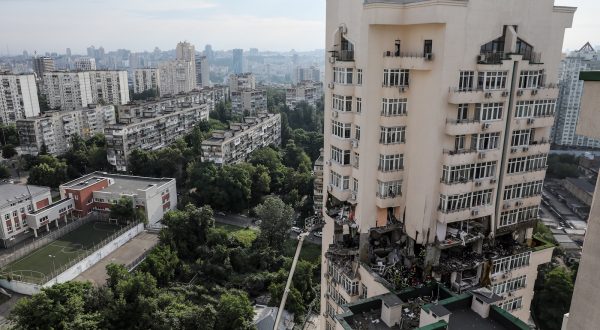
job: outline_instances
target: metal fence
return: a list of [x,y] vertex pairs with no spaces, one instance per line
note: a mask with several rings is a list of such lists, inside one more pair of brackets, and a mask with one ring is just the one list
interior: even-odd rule
[[68,262],[58,267],[49,274],[31,271],[5,271],[0,273],[1,278],[2,277],[40,285],[47,283],[71,267],[89,256],[96,251],[139,224],[139,222],[134,222],[125,227],[122,228],[108,237],[88,249],[82,249],[81,253],[80,253]]
[[9,255],[0,258],[0,269],[11,263],[22,258],[33,251],[49,244],[86,223],[92,221],[92,219],[97,219],[95,216],[91,215],[86,217],[77,219],[72,222],[65,225],[56,230],[55,230],[44,236],[36,239],[32,242],[18,249]]

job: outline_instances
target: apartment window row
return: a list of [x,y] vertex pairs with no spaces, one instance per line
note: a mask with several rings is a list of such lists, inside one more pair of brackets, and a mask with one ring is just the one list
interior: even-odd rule
[[356,70],[357,72],[357,85],[362,85],[363,77],[363,73],[362,69],[358,69]]
[[503,197],[505,201],[513,199],[522,198],[526,198],[541,195],[543,182],[541,179],[540,181],[536,181],[530,182],[520,183],[512,185],[509,185],[504,188],[504,192]]
[[383,81],[383,85],[388,87],[397,86],[409,86],[409,69],[384,69]]
[[394,99],[382,98],[382,110],[381,115],[386,116],[392,116],[407,115],[407,98],[402,98]]
[[380,143],[385,144],[392,144],[405,143],[405,139],[406,127],[404,126],[397,126],[395,127],[380,127]]
[[394,198],[398,196],[401,196],[402,192],[402,180],[396,180],[394,181],[385,182],[379,181],[377,183],[377,191],[376,196],[380,198]]
[[468,164],[453,166],[443,166],[442,177],[442,182],[449,184],[464,182],[481,179],[494,177],[496,173],[497,161],[489,161],[480,163]]
[[[508,71],[482,71],[478,72],[477,77],[477,83],[475,80],[475,71],[460,71],[459,76],[459,91],[467,91],[472,90],[476,87],[479,89],[490,90],[498,90],[505,89],[507,81],[508,75]],[[473,86],[476,82],[477,86]]]
[[524,129],[522,130],[515,130],[512,132],[511,141],[511,146],[513,147],[528,146],[533,136],[533,129]]
[[361,283],[361,292],[359,298],[360,299],[366,299],[368,294],[368,290],[366,286],[367,285],[365,285]]
[[351,296],[359,294],[358,293],[359,280],[353,280],[347,277],[348,276],[343,276],[342,279],[342,287],[343,285],[345,291]]
[[336,302],[339,305],[343,305],[347,303],[347,302],[343,297],[332,285],[328,283],[327,292],[332,300]]
[[544,70],[524,70],[520,72],[519,79],[519,88],[522,89],[536,88],[540,87],[543,83]]
[[547,161],[547,154],[539,154],[535,155],[522,157],[512,158],[508,160],[507,169],[507,174],[521,173],[535,171],[547,168],[546,167]]
[[350,163],[350,150],[346,150],[340,149],[332,145],[331,150],[331,160],[341,165],[349,165]]
[[462,194],[446,196],[447,195],[440,195],[440,210],[444,212],[451,212],[458,211],[475,207],[486,205],[490,205],[492,200],[492,189],[470,192]]
[[352,96],[345,96],[341,95],[333,94],[332,99],[332,108],[339,111],[348,112],[352,111],[352,102],[353,104]]
[[354,138],[358,141],[360,141],[360,134],[361,136],[360,132],[361,132],[360,126],[356,125],[355,126],[355,136]]
[[399,171],[403,169],[403,154],[396,154],[388,155],[380,154],[379,159],[379,165],[378,169],[383,172]]
[[520,309],[522,306],[522,297],[517,297],[502,302],[498,304],[499,307],[509,312],[515,310]]
[[530,251],[510,256],[497,259],[493,261],[492,270],[492,274],[496,274],[496,273],[509,271],[518,268],[529,265],[530,255],[531,257],[531,252]]
[[336,172],[335,171],[331,171],[330,176],[330,185],[331,185],[341,190],[348,190],[349,188],[350,177],[348,176],[343,176]]
[[543,100],[517,101],[515,108],[515,118],[541,117],[553,116],[555,112],[556,100],[550,99]]
[[499,148],[500,136],[500,132],[494,132],[492,133],[473,134],[471,140],[471,145],[472,149],[479,151],[491,150]]
[[337,137],[347,139],[351,138],[351,124],[349,123],[344,123],[333,120],[332,123],[332,135],[336,136]]
[[485,103],[477,104],[475,110],[475,117],[481,121],[487,121],[500,120],[502,117],[502,112],[504,104],[501,102],[497,102],[493,103]]
[[335,316],[336,312],[334,307],[328,302],[327,301],[326,310],[326,314],[330,317],[335,320]]
[[515,278],[510,279],[494,285],[492,286],[492,290],[495,294],[502,295],[502,294],[515,291],[525,287],[526,285],[526,275],[522,275]]
[[538,206],[530,206],[532,207],[521,208],[503,212],[501,213],[499,227],[503,227],[512,225],[521,222],[526,221],[537,218],[538,214]]
[[352,84],[353,79],[353,69],[351,68],[345,68],[335,67],[333,68],[334,72],[334,83],[345,84]]

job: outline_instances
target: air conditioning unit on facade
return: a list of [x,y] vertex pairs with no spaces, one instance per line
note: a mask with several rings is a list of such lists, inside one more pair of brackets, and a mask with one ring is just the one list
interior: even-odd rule
[[482,54],[478,55],[477,58],[478,62],[485,62],[486,60],[486,55]]
[[493,184],[494,184],[498,181],[495,179],[490,179],[490,183]]
[[528,146],[525,146],[521,149],[525,152],[527,152],[529,150]]
[[405,93],[406,91],[406,87],[402,86],[399,87],[399,92],[401,93]]
[[478,181],[477,180],[474,184],[476,187],[477,185],[477,187],[482,185],[482,182]]
[[534,118],[530,118],[527,120],[527,124],[533,124],[535,123],[535,119]]
[[502,208],[505,209],[511,208],[510,207],[510,203],[506,202],[508,203],[504,203]]
[[537,89],[533,89],[532,91],[531,89],[531,95],[535,95],[539,92],[538,91]]
[[516,205],[518,207],[523,205],[523,202],[522,201],[518,201],[515,203],[515,207]]
[[484,123],[483,125],[482,123],[482,128],[483,130],[487,130],[490,126],[490,124],[488,123]]
[[492,97],[492,93],[490,92],[486,92],[484,96],[486,97],[484,98],[491,98]]
[[333,82],[332,82],[328,84],[328,88],[333,89],[334,89],[334,85],[335,86]]
[[358,140],[354,139],[351,143],[353,148],[358,148],[359,144]]
[[472,210],[471,213],[472,216],[477,216],[479,213],[479,211],[475,209],[476,210]]
[[355,201],[357,199],[357,195],[356,193],[352,193],[350,199],[351,200]]
[[518,151],[518,149],[513,147],[512,149],[511,147],[511,153],[514,153]]
[[336,58],[332,56],[333,57],[329,57],[329,63],[334,64],[336,62]]
[[523,90],[518,90],[517,93],[518,96],[522,96],[523,94]]
[[338,113],[337,111],[333,111],[332,113],[332,117],[335,118],[337,118],[339,114]]
[[503,97],[507,97],[509,93],[507,92],[509,91],[503,91],[502,94]]
[[481,152],[478,154],[478,158],[481,159],[485,159],[486,155],[485,153]]

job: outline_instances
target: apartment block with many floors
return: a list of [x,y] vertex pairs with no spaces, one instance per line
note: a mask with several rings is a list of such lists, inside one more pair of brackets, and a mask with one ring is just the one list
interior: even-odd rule
[[553,143],[559,145],[568,146],[589,147],[600,148],[600,140],[585,136],[576,134],[576,126],[579,118],[580,106],[584,83],[579,76],[580,72],[587,70],[596,70],[600,69],[600,54],[587,42],[583,47],[576,51],[571,52],[561,61],[560,68],[560,89],[556,112],[556,120],[552,131]]
[[122,197],[132,198],[134,207],[143,209],[149,226],[156,226],[167,211],[176,209],[177,201],[176,180],[172,178],[154,178],[115,174],[111,174],[104,172],[94,172],[61,185],[59,188],[62,199],[73,199],[73,213],[77,216],[84,216],[92,212],[108,213],[112,204],[117,202]]
[[[412,287],[434,280],[459,294],[484,286],[501,298],[493,303],[527,323],[538,265],[550,262],[553,246],[533,236],[545,173],[550,133],[558,90],[556,86],[564,29],[570,27],[575,8],[554,6],[553,0],[523,1],[461,0],[446,1],[408,0],[328,0],[326,31],[327,60],[325,82],[324,213],[321,315],[321,329],[341,329],[338,314],[343,312],[341,305]],[[422,327],[431,323],[430,319],[419,323]]]
[[317,105],[317,101],[321,100],[323,92],[323,85],[321,82],[311,81],[302,81],[286,89],[286,104],[290,109],[294,109],[299,102],[305,102],[309,105],[314,107]]
[[133,92],[137,94],[150,90],[154,90],[158,91],[159,89],[160,76],[158,68],[142,68],[133,70],[133,78],[132,76],[133,84]]
[[37,116],[40,112],[35,76],[32,74],[18,74],[4,73],[0,72],[0,123],[5,124],[14,124],[17,120]]
[[242,114],[246,116],[249,115],[253,116],[261,112],[267,111],[267,94],[266,90],[242,90],[240,91],[230,92],[231,96],[231,100],[232,112],[236,114]]
[[65,220],[68,214],[74,206],[68,201],[63,200],[52,203],[50,188],[39,186],[4,183],[0,185],[0,215],[2,218],[2,224],[0,227],[0,237],[4,248],[8,248],[25,239],[33,235],[37,236],[40,229],[48,231],[51,223],[59,227],[58,220]]
[[212,136],[202,142],[202,161],[209,161],[219,165],[227,165],[246,161],[248,157],[254,150],[271,145],[279,146],[281,143],[281,118],[280,114],[262,113],[255,117],[245,117],[243,123],[230,123],[229,130],[224,131],[218,130],[212,132]]
[[187,42],[179,42],[176,48],[176,59],[171,61],[164,62],[159,64],[159,76],[160,80],[159,87],[161,95],[175,95],[181,93],[186,93],[191,91],[197,87],[196,74],[195,51],[195,47]]
[[[191,132],[195,125],[202,121],[208,120],[209,114],[208,106],[204,104],[194,104],[189,103],[155,108],[141,112],[141,117],[137,117],[135,110],[132,110],[133,116],[128,123],[121,123],[113,125],[109,125],[104,129],[107,143],[107,157],[110,164],[116,167],[117,171],[127,172],[127,162],[130,154],[134,149],[151,150],[157,150],[169,145],[179,138]],[[138,109],[144,109],[143,105]]]
[[75,135],[79,136],[85,139],[89,138],[98,133],[103,134],[105,126],[117,123],[114,105],[101,106],[91,105],[87,108],[69,111],[49,111],[40,116],[18,120],[16,125],[20,143],[20,149],[22,154],[37,155],[45,148],[46,152],[53,155],[61,155],[68,151],[71,147],[71,138]]
[[90,71],[95,70],[97,69],[96,65],[96,61],[95,58],[87,57],[79,57],[74,60],[74,70],[77,71]]
[[48,72],[44,74],[44,88],[47,98],[49,107],[53,109],[68,110],[73,110],[88,106],[90,104],[106,104],[121,105],[129,103],[129,91],[127,73],[126,71],[97,70],[97,71],[65,72]]
[[236,92],[244,90],[252,90],[256,89],[256,78],[254,74],[247,72],[249,73],[231,74],[228,79],[230,92]]
[[33,70],[37,79],[41,80],[43,78],[43,74],[46,72],[55,71],[55,62],[53,58],[45,56],[42,56],[38,57],[34,57],[32,58],[32,62]]

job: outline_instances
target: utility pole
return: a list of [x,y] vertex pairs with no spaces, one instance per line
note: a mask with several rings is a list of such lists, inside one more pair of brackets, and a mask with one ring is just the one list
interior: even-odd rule
[[279,323],[282,315],[289,291],[293,276],[303,243],[305,237],[309,235],[308,231],[298,234],[298,240],[299,240],[291,267],[290,271],[280,304],[274,326],[274,330],[278,330]]

